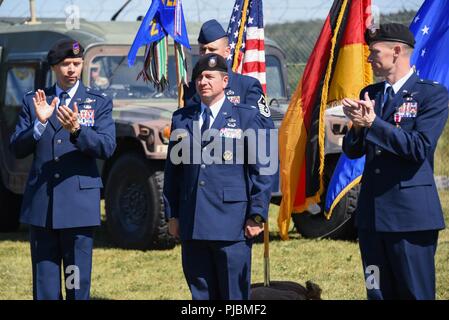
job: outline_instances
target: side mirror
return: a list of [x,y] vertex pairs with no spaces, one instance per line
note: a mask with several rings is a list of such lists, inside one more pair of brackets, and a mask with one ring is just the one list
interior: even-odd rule
[[269,103],[269,107],[275,107],[279,108],[280,106],[280,105],[279,101],[275,98],[271,99]]

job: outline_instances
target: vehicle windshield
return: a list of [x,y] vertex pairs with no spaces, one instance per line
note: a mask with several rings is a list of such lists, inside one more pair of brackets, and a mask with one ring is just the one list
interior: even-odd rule
[[[174,58],[171,54],[168,59],[168,75],[169,83],[166,89],[161,93],[156,90],[151,82],[146,83],[138,74],[143,70],[144,56],[137,56],[134,66],[128,68],[127,56],[96,56],[89,65],[89,87],[103,91],[114,99],[177,99],[178,93],[176,82],[176,67]],[[285,92],[285,84],[283,80],[281,63],[277,57],[271,55],[267,55],[266,60],[267,94],[269,99],[284,100],[287,98]],[[195,54],[192,58],[192,64],[194,65],[199,57]]]
[[139,73],[143,70],[144,56],[137,56],[134,66],[128,68],[128,63],[127,56],[96,56],[89,65],[89,85],[91,88],[98,89],[103,91],[114,99],[177,99],[178,93],[176,83],[176,74],[174,57],[170,56],[168,63],[168,75],[169,83],[163,93],[157,92],[152,83],[144,81],[140,76],[138,80]]

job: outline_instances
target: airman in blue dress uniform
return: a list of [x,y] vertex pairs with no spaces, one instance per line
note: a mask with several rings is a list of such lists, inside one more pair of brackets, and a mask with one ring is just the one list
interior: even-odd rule
[[21,223],[29,224],[33,278],[33,299],[62,299],[61,278],[61,262],[63,265],[66,299],[89,299],[90,288],[94,226],[100,225],[100,189],[103,184],[96,165],[96,158],[106,159],[112,155],[116,146],[115,137],[115,127],[112,118],[112,100],[100,92],[84,87],[80,80],[83,63],[83,49],[78,42],[70,39],[65,39],[57,42],[49,52],[47,57],[57,81],[53,87],[26,94],[23,101],[23,105],[15,131],[11,138],[11,149],[18,159],[33,155],[34,157],[22,203]]
[[[261,84],[258,80],[252,77],[233,72],[229,66],[228,70],[229,80],[225,92],[226,99],[235,104],[246,104],[259,107],[264,108],[269,112]],[[216,53],[227,59],[231,52],[228,41],[228,35],[220,24],[214,19],[205,22],[202,26],[198,39],[200,56],[210,53]],[[184,105],[195,104],[200,103],[200,98],[196,91],[195,82],[193,78],[189,85],[184,87]]]
[[[192,73],[202,102],[178,110],[173,114],[172,125],[172,136],[168,151],[168,158],[166,162],[164,186],[164,203],[170,233],[181,239],[183,270],[193,299],[249,299],[252,238],[258,235],[263,229],[262,223],[267,219],[268,209],[274,172],[262,172],[268,167],[255,157],[259,143],[268,137],[268,130],[275,128],[270,116],[263,108],[241,104],[234,105],[224,96],[228,78],[226,60],[218,54],[207,54],[200,58]],[[249,130],[262,133],[257,140],[250,143],[245,133]],[[212,134],[213,142],[207,138],[208,133]],[[270,150],[270,143],[266,142],[267,150]]]
[[434,152],[448,117],[448,93],[445,87],[432,81],[420,79],[410,65],[410,58],[415,42],[413,35],[406,26],[394,23],[382,25],[378,29],[366,30],[365,37],[370,49],[369,61],[376,76],[386,78],[383,82],[368,86],[361,91],[360,100],[343,99],[344,112],[353,121],[353,126],[344,139],[343,150],[351,159],[366,155],[366,160],[356,214],[368,299],[435,299],[435,267],[434,258],[437,246],[438,231],[445,227],[442,211],[434,179]]

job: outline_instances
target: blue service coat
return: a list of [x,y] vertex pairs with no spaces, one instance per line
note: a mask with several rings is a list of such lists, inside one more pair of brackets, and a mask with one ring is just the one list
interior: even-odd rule
[[[234,105],[226,99],[210,129],[220,130],[215,144],[201,143],[198,137],[194,135],[195,130],[199,133],[198,121],[200,113],[200,105],[186,107],[178,110],[172,116],[172,135],[168,150],[168,158],[166,162],[164,186],[164,200],[166,219],[179,218],[181,240],[213,240],[236,241],[244,240],[244,226],[247,219],[252,215],[258,214],[267,219],[273,179],[273,174],[265,175],[261,173],[262,168],[267,168],[269,164],[262,165],[260,161],[249,161],[240,157],[243,154],[256,154],[257,150],[255,142],[249,144],[243,133],[246,129],[274,129],[274,124],[268,114],[263,114],[257,107],[244,105]],[[202,150],[206,153],[217,157],[217,163],[209,163],[201,155]],[[176,154],[185,156],[185,161],[176,163]],[[233,135],[241,129],[242,136]],[[268,140],[268,134],[258,138]],[[265,141],[268,151],[271,143]],[[227,163],[220,163],[223,159],[227,159]],[[214,149],[220,145],[222,150]],[[278,153],[276,149],[270,151]]]
[[[266,106],[266,102],[262,87],[259,81],[253,77],[248,76],[233,72],[234,71],[228,71],[229,79],[225,92],[226,97],[232,104],[245,104],[262,107]],[[195,105],[201,103],[199,95],[196,92],[195,82],[192,80],[189,84],[189,86],[184,86],[184,106]]]
[[[112,102],[110,98],[99,92],[85,87],[80,83],[75,95],[71,100],[69,108],[73,109],[73,103],[76,102],[81,116],[81,132],[77,139],[71,139],[69,132],[62,127],[56,116],[56,110],[50,118],[46,128],[38,142],[33,135],[36,116],[33,101],[34,92],[27,93],[23,100],[23,107],[15,131],[10,140],[10,148],[17,158],[23,158],[33,153],[34,157],[23,199],[20,222],[41,227],[49,226],[56,229],[80,227],[100,225],[100,190],[102,183],[96,164],[96,158],[105,159],[112,155],[116,146],[115,133],[115,127],[112,117]],[[54,86],[45,90],[47,101],[49,105],[57,93]]]
[[435,149],[448,117],[448,93],[445,87],[431,81],[419,79],[414,73],[390,102],[380,110],[383,100],[384,82],[368,86],[360,94],[361,99],[367,91],[371,99],[375,100],[376,117],[371,127],[362,129],[357,135],[352,128],[345,137],[343,143],[343,150],[349,158],[357,158],[366,154],[366,160],[356,214],[356,222],[359,229],[383,232],[402,232],[432,230],[437,230],[445,227],[442,211],[433,175]]

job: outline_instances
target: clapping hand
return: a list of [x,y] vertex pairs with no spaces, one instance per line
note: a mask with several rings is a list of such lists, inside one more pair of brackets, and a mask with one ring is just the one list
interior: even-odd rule
[[51,116],[54,111],[55,108],[58,101],[58,98],[56,97],[53,99],[50,105],[47,103],[46,96],[44,91],[39,89],[40,90],[37,90],[33,99],[34,106],[37,119],[42,123],[46,123],[47,121]]
[[57,113],[57,117],[59,121],[63,127],[65,129],[71,133],[73,133],[80,128],[80,125],[78,121],[78,109],[76,101],[73,105],[73,112],[71,109],[64,105],[62,105],[58,108]]
[[368,92],[365,91],[364,100],[353,100],[348,98],[344,98],[342,102],[343,104],[343,111],[348,118],[352,121],[353,125],[356,129],[363,127],[371,127],[372,123],[373,123],[376,116],[374,109],[375,101],[370,99]]

